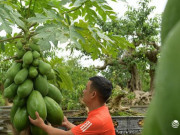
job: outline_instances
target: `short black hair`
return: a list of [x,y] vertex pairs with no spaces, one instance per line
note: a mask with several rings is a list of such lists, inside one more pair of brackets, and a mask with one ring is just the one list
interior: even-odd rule
[[105,78],[101,76],[96,76],[89,78],[89,80],[92,81],[91,86],[90,87],[95,89],[99,92],[100,96],[100,98],[101,96],[104,103],[109,99],[109,98],[112,92],[113,87],[111,82]]

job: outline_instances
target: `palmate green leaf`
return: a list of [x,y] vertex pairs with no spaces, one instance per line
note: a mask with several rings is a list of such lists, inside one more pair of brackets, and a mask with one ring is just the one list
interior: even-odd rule
[[0,16],[0,24],[1,22],[0,28],[1,30],[5,30],[7,33],[11,34],[12,32],[12,28],[10,27],[11,23],[9,21],[5,21],[5,19]]
[[10,11],[4,7],[5,6],[0,5],[0,15],[9,20],[11,20],[11,18],[9,14]]
[[[94,25],[96,22],[98,17],[97,13],[93,10],[89,8],[86,7],[85,9],[87,10],[85,10],[87,14],[85,16],[85,20],[89,22],[88,23],[91,25]],[[84,10],[84,9],[85,8],[81,9]]]
[[60,66],[58,66],[57,69],[59,72],[59,77],[61,78],[62,82],[60,82],[61,89],[62,88],[67,90],[71,90],[72,92],[73,88],[73,84],[71,79],[70,76],[65,69]]
[[4,23],[8,23],[3,25],[6,25],[4,28],[6,29],[4,29],[7,33],[11,33],[12,32],[8,29],[7,28],[8,28],[7,25],[14,25],[15,23],[17,26],[21,26],[20,27],[25,29],[25,27],[26,27],[24,23],[20,18],[22,18],[21,14],[16,10],[15,10],[11,7],[5,4],[4,5],[0,5],[0,11],[1,21],[3,20]]
[[110,10],[114,10],[109,6],[104,4],[102,7],[103,9]]
[[48,10],[44,9],[44,11],[47,17],[53,19],[57,19],[57,15],[55,11],[53,10]]
[[[70,17],[74,20],[76,20],[80,15],[81,17],[81,11],[80,10],[76,10],[76,11],[69,13]],[[72,10],[71,8],[70,10]]]
[[92,0],[92,4],[95,8],[96,6],[96,10],[100,16],[105,22],[107,18],[108,17],[113,20],[117,18],[116,15],[116,14],[113,10],[108,4],[107,1],[103,0],[99,0],[99,1]]
[[60,24],[45,24],[45,25],[38,28],[36,32],[38,34],[34,38],[41,39],[38,43],[42,49],[43,50],[47,49],[48,51],[51,47],[51,46],[49,42],[50,41],[52,41],[56,47],[59,40],[62,44],[63,43],[67,42],[69,38],[68,39],[69,35],[69,31],[65,25],[63,28],[63,25],[59,23]]
[[69,38],[69,34],[64,31],[60,32],[57,32],[55,38],[56,36],[56,40],[59,41],[61,42],[59,43],[64,43],[68,42]]
[[79,33],[84,37],[85,41],[84,44],[80,39],[81,50],[84,50],[82,51],[87,53],[87,54],[91,55],[92,59],[97,59],[101,54],[101,48],[103,47],[101,43],[101,39],[97,36],[96,31],[91,28],[93,30],[88,30],[90,29],[87,23],[82,20],[79,20],[78,24],[76,21],[75,26],[77,27],[81,27],[82,29],[76,31]]
[[60,3],[62,5],[64,5],[73,1],[69,0],[61,0]]
[[84,42],[85,44],[85,39],[84,38],[81,34],[76,31],[76,27],[73,25],[72,24],[69,28],[70,32],[70,40],[74,42],[80,50],[80,45],[78,41],[79,40],[81,40],[83,44]]
[[0,5],[0,24],[1,22],[0,28],[1,30],[5,30],[7,33],[11,34],[12,30],[13,29],[9,26],[13,24],[8,20],[11,20],[11,18],[9,14],[10,10],[9,12],[8,9],[5,8],[5,5]]
[[19,26],[25,29],[25,27],[26,27],[24,22],[20,19],[18,19],[22,16],[17,12],[11,12],[10,14],[12,18],[13,18],[15,23]]
[[40,23],[46,22],[47,20],[51,20],[54,18],[44,16],[44,15],[37,13],[36,12],[36,17],[32,17],[28,19],[28,22],[35,23],[35,22]]
[[82,5],[83,3],[87,1],[88,0],[76,0],[73,5],[74,7],[78,7]]
[[114,47],[121,48],[122,49],[126,49],[127,47],[134,48],[135,48],[135,46],[124,38],[125,37],[121,37],[120,35],[112,35],[108,36],[114,41]]
[[49,50],[51,49],[50,39],[51,40],[49,36],[48,38],[46,38],[39,40],[37,44],[39,44],[40,47],[42,51]]

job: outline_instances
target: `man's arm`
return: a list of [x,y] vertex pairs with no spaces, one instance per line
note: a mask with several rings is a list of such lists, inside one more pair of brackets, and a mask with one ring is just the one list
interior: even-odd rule
[[70,129],[76,126],[77,125],[75,125],[68,121],[66,117],[64,115],[64,121],[62,122],[62,126],[67,127],[65,128]]
[[70,131],[66,131],[59,129],[53,127],[45,124],[43,120],[39,115],[37,111],[36,114],[37,119],[33,120],[29,115],[29,118],[30,122],[36,126],[40,127],[41,128],[46,132],[49,134],[47,135],[73,135],[73,133],[69,130]]
[[70,131],[66,131],[56,128],[53,127],[45,124],[43,124],[42,127],[39,128],[42,128],[46,133],[47,131],[48,135],[73,135],[73,133],[69,130]]

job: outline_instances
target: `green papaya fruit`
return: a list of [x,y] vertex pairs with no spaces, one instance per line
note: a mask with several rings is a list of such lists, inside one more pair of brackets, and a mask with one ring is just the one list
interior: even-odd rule
[[40,92],[35,90],[33,90],[27,100],[27,108],[28,114],[29,114],[31,118],[36,119],[36,117],[35,112],[37,111],[42,119],[45,120],[47,116],[47,112],[45,103],[43,98]]
[[62,110],[58,103],[56,103],[56,101],[51,98],[46,96],[45,98],[44,96],[44,100],[47,108],[47,118],[48,122],[49,122],[54,125],[61,125],[64,118],[64,115]]
[[14,116],[13,123],[14,127],[19,131],[21,131],[28,127],[29,123],[28,114],[26,108],[27,107],[21,107],[23,108],[18,108],[18,109],[15,114]]
[[12,80],[8,78],[7,78],[4,83],[4,88],[6,88],[10,86],[13,82],[13,80]]
[[29,65],[30,64],[33,62],[33,56],[31,51],[28,51],[24,54],[23,59],[23,64]]
[[48,96],[55,100],[57,103],[61,103],[62,99],[62,95],[60,91],[57,87],[52,84],[49,84],[49,91],[47,95]]
[[39,62],[39,69],[40,73],[44,75],[48,74],[51,70],[51,65],[42,61],[41,59]]
[[29,47],[34,51],[36,51],[40,52],[40,46],[35,44],[30,44]]
[[45,131],[38,127],[33,125],[31,125],[30,128],[32,135],[48,135]]
[[38,74],[38,72],[36,68],[32,66],[30,66],[29,71],[29,77],[31,78],[35,78]]
[[19,50],[23,48],[23,46],[21,42],[17,42],[16,46]]
[[180,17],[178,13],[180,12],[180,1],[178,0],[168,0],[164,11],[162,15],[162,20],[161,39],[162,45],[164,45],[164,42],[167,36],[173,27],[177,24],[180,19]]
[[55,73],[53,69],[51,69],[51,71],[47,74],[47,78],[48,80],[52,80],[55,79]]
[[11,123],[13,123],[14,117],[16,112],[18,108],[18,106],[14,104],[13,104],[12,108],[11,106],[10,117]]
[[14,79],[14,82],[17,84],[22,84],[26,79],[28,75],[28,70],[25,68],[24,68],[20,70],[16,75]]
[[33,51],[33,58],[35,59],[40,57],[40,55],[37,51]]
[[17,54],[16,55],[19,59],[22,58],[26,51],[23,49],[19,50],[17,50]]
[[13,82],[10,86],[4,89],[4,97],[10,99],[14,98],[17,93],[17,91],[18,85],[17,85],[14,83]]
[[40,60],[36,59],[34,61],[33,59],[32,65],[36,67],[39,66],[39,61]]
[[39,91],[42,95],[42,96],[46,96],[48,92],[48,83],[46,78],[41,75],[37,75],[39,76],[35,79],[35,84],[34,85],[35,89]]
[[[180,37],[179,39],[180,31],[180,22],[178,22],[173,28],[168,36],[167,36],[165,42],[164,40],[164,45],[161,51],[161,56],[156,70],[155,87],[155,94],[152,101],[152,106],[151,104],[150,109],[153,110],[148,112],[147,116],[151,117],[146,119],[144,127],[144,132],[143,130],[144,135],[157,135],[161,134],[166,135],[176,135],[180,134],[180,128],[174,128],[172,127],[172,123],[176,120],[180,121],[180,111],[179,104],[180,100],[179,96],[180,92],[180,82],[179,84],[180,76],[180,52],[179,54],[180,46]],[[152,130],[156,130],[160,131],[156,134],[152,134],[155,132]],[[151,125],[155,124],[155,126]]]
[[8,70],[6,74],[6,77],[10,79],[10,80],[14,80],[15,75],[20,71],[21,67],[22,64],[20,63],[13,63],[13,64]]
[[13,105],[20,107],[24,106],[26,103],[26,99],[24,98],[20,98],[17,94],[13,100]]
[[26,80],[20,85],[19,86],[17,92],[17,93],[20,98],[24,98],[28,96],[31,92],[33,89],[33,84],[32,80],[28,79]]

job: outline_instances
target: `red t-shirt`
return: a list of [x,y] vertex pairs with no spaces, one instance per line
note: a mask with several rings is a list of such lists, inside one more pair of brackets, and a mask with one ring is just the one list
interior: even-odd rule
[[115,135],[115,131],[111,116],[110,116],[108,108],[105,105],[97,109],[93,110],[88,113],[88,116],[85,122],[79,125],[72,128],[71,131],[74,135]]

